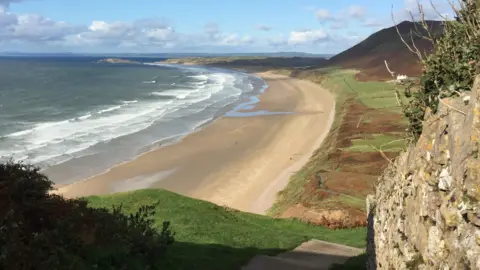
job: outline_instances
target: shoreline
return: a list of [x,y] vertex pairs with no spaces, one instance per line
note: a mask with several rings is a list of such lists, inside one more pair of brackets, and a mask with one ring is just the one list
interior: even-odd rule
[[[277,193],[288,184],[290,175],[302,167],[308,160],[313,152],[319,147],[330,130],[333,119],[335,104],[332,94],[320,86],[310,82],[270,73],[254,74],[264,79],[269,86],[263,93],[257,96],[260,100],[252,110],[239,110],[248,113],[262,111],[279,113],[270,115],[234,116],[223,116],[194,132],[189,134],[179,141],[141,154],[133,160],[114,166],[104,173],[66,186],[59,186],[56,192],[68,197],[107,194],[145,188],[162,188],[188,196],[209,201],[244,211],[262,214],[273,204]],[[283,114],[291,110],[292,114]],[[306,130],[311,134],[305,135]]]
[[[218,115],[216,115],[212,118],[207,120],[198,126],[192,131],[174,135],[170,137],[163,138],[156,141],[145,147],[146,150],[136,155],[126,159],[107,168],[106,169],[90,175],[82,179],[74,181],[70,183],[54,183],[55,190],[50,193],[56,194],[68,194],[68,190],[76,185],[84,182],[101,175],[109,173],[112,169],[134,161],[144,155],[161,149],[165,147],[180,143],[185,138],[193,134],[198,132],[212,124],[216,121],[224,117],[249,117],[242,114],[248,114],[248,111],[243,108],[250,106],[254,106],[260,102],[259,98],[269,87],[266,81],[256,73],[245,73],[251,76],[253,76],[264,81],[264,86],[256,92],[258,93],[250,96],[242,102],[237,104],[232,104],[226,107],[231,109],[224,110]],[[41,174],[47,172],[50,168],[40,170]],[[233,70],[224,69],[229,72]],[[85,156],[84,158],[89,156]]]

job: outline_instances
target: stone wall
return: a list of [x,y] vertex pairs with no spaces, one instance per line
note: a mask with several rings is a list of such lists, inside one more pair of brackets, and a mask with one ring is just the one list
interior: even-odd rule
[[479,155],[480,137],[480,76],[478,76],[471,92],[467,92],[461,97],[445,99],[440,103],[439,110],[436,114],[427,113],[424,123],[423,133],[417,144],[411,147],[391,163],[380,178],[374,196],[367,197],[367,204],[369,212],[369,229],[367,250],[369,257],[367,265],[368,269],[480,269],[480,159]]

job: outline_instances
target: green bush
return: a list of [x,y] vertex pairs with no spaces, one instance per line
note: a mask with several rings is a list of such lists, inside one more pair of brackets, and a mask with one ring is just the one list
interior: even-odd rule
[[427,56],[423,59],[424,71],[420,83],[422,88],[418,91],[412,93],[408,87],[405,93],[407,97],[413,97],[405,107],[404,112],[410,123],[409,131],[416,142],[422,131],[424,116],[427,108],[430,108],[434,114],[438,110],[439,99],[454,96],[458,96],[462,92],[471,90],[473,84],[474,76],[479,73],[480,53],[480,14],[479,9],[480,5],[477,0],[463,0],[461,9],[455,10],[456,14],[455,20],[446,20],[444,23],[444,35],[439,38],[431,38],[434,48],[433,53]]
[[96,209],[88,207],[86,201],[80,200],[68,200],[56,195],[48,194],[52,189],[52,183],[33,166],[9,162],[0,166],[0,269],[117,269],[160,269],[156,266],[164,259],[164,255],[168,246],[173,243],[173,236],[168,222],[163,223],[163,228],[157,229],[152,226],[155,205],[141,207],[135,214],[127,215],[123,214],[120,206],[114,207],[112,211],[105,209]]

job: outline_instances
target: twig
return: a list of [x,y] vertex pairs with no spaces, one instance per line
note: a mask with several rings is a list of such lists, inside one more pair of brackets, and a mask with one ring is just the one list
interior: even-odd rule
[[425,13],[423,7],[418,0],[417,1],[418,8],[421,16],[421,23],[426,32],[427,32],[429,39],[432,43],[434,42],[434,38],[427,23],[426,22],[425,17]]
[[378,151],[379,151],[383,158],[384,157],[390,164],[394,164],[392,160],[389,159],[381,149],[379,149],[372,145],[369,146]]
[[430,0],[430,3],[435,12],[442,18],[442,20],[446,21],[449,19],[441,14],[433,3],[432,0]]
[[410,34],[412,45],[417,52],[420,52],[418,53],[418,57],[419,57],[421,62],[423,62],[423,57],[420,51],[416,45],[413,37],[413,33],[412,33],[413,31],[411,30]]
[[441,99],[439,99],[440,102],[449,108],[458,112],[464,115],[466,115],[466,113],[449,105],[446,103]]
[[453,3],[451,0],[448,0],[448,2],[450,5],[452,9],[453,11],[454,9],[455,14],[458,16],[460,16],[460,13],[458,9],[456,8],[455,7],[454,1]]
[[[404,39],[399,29],[394,17],[393,11],[392,11],[391,16],[392,16],[392,20],[395,26],[397,33],[401,40],[408,49],[409,50],[413,53],[417,55],[421,60],[422,58],[421,53],[419,51],[415,51]],[[392,9],[393,10],[393,6]]]
[[363,115],[362,115],[359,120],[357,124],[356,128],[359,128],[360,123],[363,117]]
[[395,81],[395,72],[392,72],[389,67],[387,61],[388,60],[384,60],[387,71],[391,74],[392,77]]
[[395,95],[398,106],[402,106],[402,105],[399,99],[398,94],[399,93],[395,92]]
[[397,139],[399,140],[394,140],[380,146],[380,149],[383,149],[383,147],[393,143],[401,141],[405,141],[407,139]]

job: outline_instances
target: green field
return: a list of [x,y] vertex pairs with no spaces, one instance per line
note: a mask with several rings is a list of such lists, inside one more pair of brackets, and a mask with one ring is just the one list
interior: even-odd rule
[[405,141],[402,137],[398,136],[394,136],[381,134],[373,134],[363,139],[352,139],[352,144],[349,148],[345,148],[342,150],[353,152],[369,152],[376,151],[380,150],[384,152],[397,152],[402,151],[405,147]]
[[[326,74],[327,78],[323,84],[329,89],[333,89],[338,92],[338,91],[355,95],[357,100],[365,106],[376,109],[384,109],[391,112],[400,113],[402,112],[396,96],[396,90],[402,90],[402,87],[391,83],[375,81],[362,82],[355,79],[355,74],[359,71],[352,70],[332,69]],[[398,98],[405,100],[402,96]]]
[[229,209],[207,202],[193,199],[162,190],[149,189],[126,193],[104,196],[87,197],[90,206],[109,208],[113,205],[123,205],[123,210],[127,213],[132,213],[141,206],[159,203],[156,210],[155,221],[156,226],[161,226],[163,221],[167,220],[171,222],[175,237],[176,243],[169,248],[165,269],[196,269],[200,270],[231,269],[238,269],[257,254],[272,255],[293,249],[301,243],[310,239],[318,239],[358,247],[365,247],[366,228],[339,230],[330,230],[323,227],[315,226],[292,220],[273,219],[269,217],[245,213]]
[[[376,152],[380,149],[385,152],[398,152],[405,148],[404,134],[400,132],[383,132],[382,126],[403,124],[403,119],[397,123],[383,122],[379,123],[380,114],[402,114],[396,95],[397,90],[401,90],[401,86],[395,85],[391,83],[374,81],[368,82],[357,81],[355,77],[358,71],[331,67],[289,73],[288,75],[301,79],[309,80],[322,85],[336,96],[336,109],[335,120],[329,134],[320,147],[303,167],[291,177],[288,186],[278,194],[276,202],[268,212],[273,216],[278,215],[290,207],[301,202],[325,209],[333,209],[341,204],[347,207],[352,207],[363,210],[365,205],[364,196],[369,190],[359,190],[357,195],[353,193],[345,194],[338,194],[329,198],[312,196],[310,192],[305,190],[305,186],[321,171],[333,171],[337,172],[350,171],[349,166],[361,167],[370,165],[365,162],[338,164],[336,160],[329,159],[329,154],[343,152],[371,153]],[[360,104],[367,107],[361,114],[352,116],[349,105]],[[368,130],[360,133],[356,130],[357,123]],[[375,179],[375,175],[362,175],[363,179]],[[339,146],[339,142],[349,141],[348,147]],[[345,123],[345,116],[350,114],[351,123]],[[399,97],[403,103],[406,97]],[[345,130],[344,124],[350,128]]]

